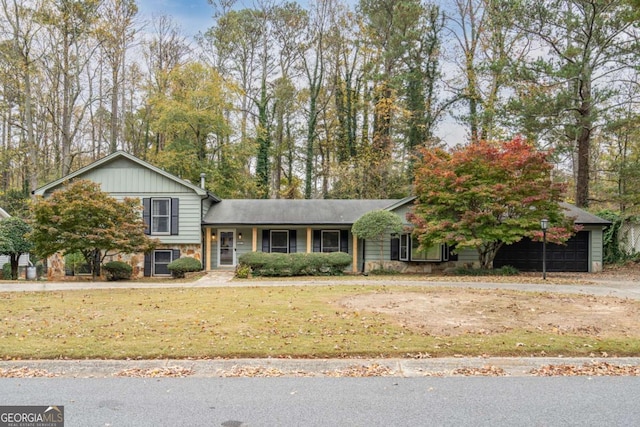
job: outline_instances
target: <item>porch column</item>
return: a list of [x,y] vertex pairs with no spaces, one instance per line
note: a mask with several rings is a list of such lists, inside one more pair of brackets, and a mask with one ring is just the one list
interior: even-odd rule
[[306,249],[306,253],[311,253],[312,251],[312,239],[313,241],[312,229],[309,227],[307,227]]
[[252,252],[256,252],[257,250],[257,227],[253,227],[252,230]]
[[211,270],[211,229],[212,228],[208,227],[205,230],[205,255],[206,257],[205,262],[206,270],[209,271]]
[[357,263],[358,259],[358,239],[354,234],[353,236],[353,253],[352,266],[352,270],[353,274],[358,272],[358,267]]

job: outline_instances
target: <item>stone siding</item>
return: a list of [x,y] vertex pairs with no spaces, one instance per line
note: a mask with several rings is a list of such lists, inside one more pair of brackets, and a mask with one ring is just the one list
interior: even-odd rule
[[[91,279],[91,275],[65,276],[64,257],[59,253],[57,253],[47,259],[47,280],[52,281],[82,281]],[[112,261],[118,261],[125,262],[132,266],[132,279],[138,279],[144,277],[144,253],[135,253],[133,254],[120,254],[108,256],[104,259],[103,264]],[[161,250],[164,249],[180,249],[181,253],[181,257],[192,257],[202,262],[202,254],[201,245],[197,244],[184,244],[182,245],[161,245],[155,249]],[[104,279],[103,275],[100,279]]]

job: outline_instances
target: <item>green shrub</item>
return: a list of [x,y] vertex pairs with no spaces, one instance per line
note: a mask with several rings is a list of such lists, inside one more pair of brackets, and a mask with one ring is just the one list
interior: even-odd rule
[[519,274],[519,270],[512,266],[507,265],[496,269],[486,269],[474,268],[462,267],[454,269],[453,273],[456,275],[465,276],[514,276]]
[[130,280],[132,273],[132,267],[128,264],[124,262],[118,261],[111,261],[103,265],[103,269],[105,272],[106,279],[110,281],[125,280]]
[[168,264],[167,267],[171,273],[174,278],[184,278],[186,272],[194,272],[202,270],[202,265],[200,261],[194,258],[190,257],[182,257]]
[[2,278],[5,280],[9,280],[12,278],[11,273],[11,266],[10,262],[8,262],[4,264],[2,268]]
[[236,267],[235,276],[236,277],[241,279],[245,279],[250,278],[251,274],[251,267],[245,264],[240,264]]
[[344,273],[344,269],[351,263],[352,259],[349,254],[340,252],[328,253],[293,253],[289,254],[275,253],[249,252],[242,255],[239,260],[241,266],[249,267],[252,274],[256,276],[281,277],[311,275],[339,275]]

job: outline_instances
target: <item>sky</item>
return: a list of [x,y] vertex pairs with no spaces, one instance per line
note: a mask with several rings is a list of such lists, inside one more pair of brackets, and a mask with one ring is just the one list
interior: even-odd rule
[[140,18],[146,21],[150,21],[153,16],[166,15],[170,16],[181,28],[184,35],[191,37],[205,31],[212,25],[213,21],[212,16],[215,9],[205,0],[137,0]]
[[[180,27],[183,34],[192,40],[194,36],[201,32],[205,32],[213,23],[213,18],[214,8],[209,4],[207,0],[137,0],[140,19],[149,22],[153,16],[166,15],[170,16]],[[464,129],[453,120],[448,114],[437,128],[436,133],[447,145],[454,145],[462,142],[466,139]],[[237,5],[245,7],[250,7],[254,4],[252,0],[238,0]],[[358,0],[347,0],[347,3],[354,3]],[[307,2],[303,0],[298,2],[303,5]]]

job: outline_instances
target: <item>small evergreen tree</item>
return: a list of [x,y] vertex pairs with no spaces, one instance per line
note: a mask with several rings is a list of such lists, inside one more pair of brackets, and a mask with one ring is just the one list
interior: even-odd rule
[[379,245],[380,253],[379,261],[381,270],[384,268],[383,259],[383,252],[384,242],[389,235],[393,234],[397,234],[401,232],[403,228],[403,223],[400,217],[394,213],[383,209],[379,209],[366,213],[355,221],[352,228],[352,232],[356,237],[368,240],[377,241]]

